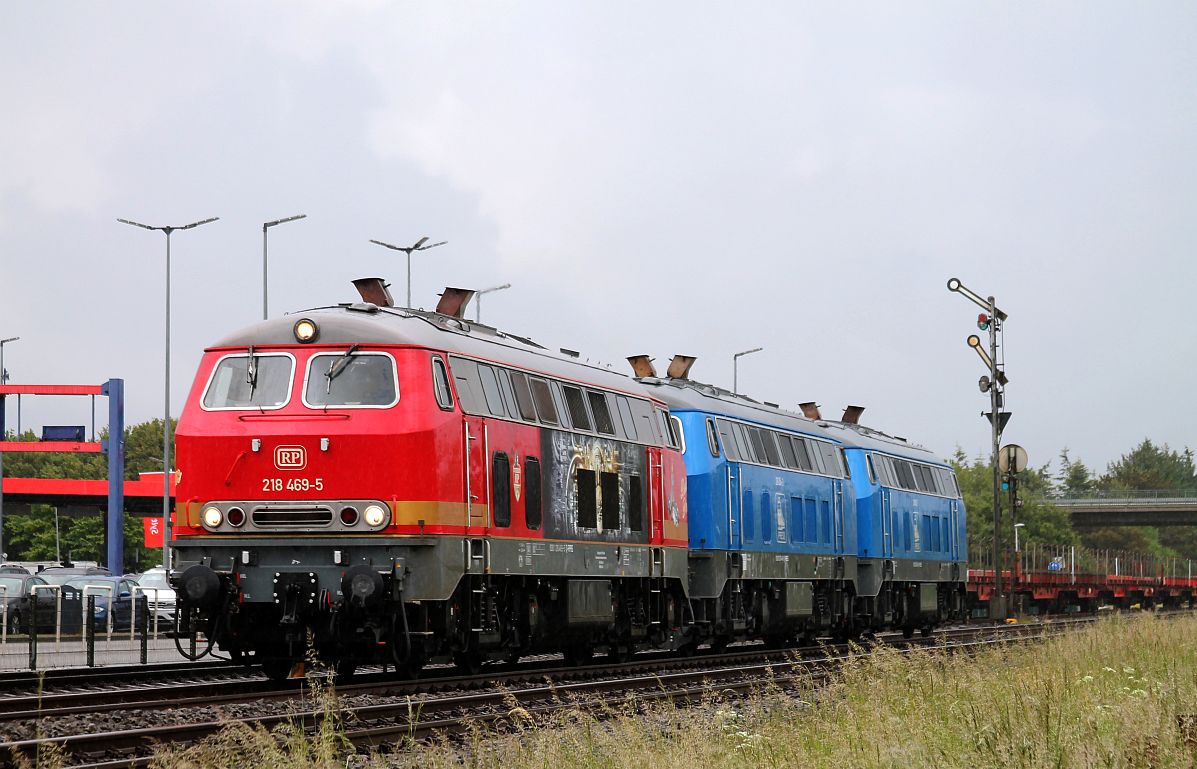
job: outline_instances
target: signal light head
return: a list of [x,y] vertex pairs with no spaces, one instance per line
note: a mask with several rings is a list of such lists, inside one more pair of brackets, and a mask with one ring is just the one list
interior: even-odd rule
[[986,313],[982,313],[978,315],[977,325],[980,330],[988,330],[991,321],[989,317]]
[[294,325],[293,332],[296,340],[301,343],[311,343],[317,339],[319,331],[315,322],[306,318],[298,320]]

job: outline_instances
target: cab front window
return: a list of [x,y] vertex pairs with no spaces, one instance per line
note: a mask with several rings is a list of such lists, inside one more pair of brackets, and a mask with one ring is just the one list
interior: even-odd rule
[[294,369],[294,360],[290,355],[278,353],[270,354],[259,354],[227,355],[217,363],[202,400],[203,409],[210,410],[247,409],[279,409],[289,401]]
[[387,408],[398,402],[399,392],[394,360],[386,353],[360,352],[350,350],[343,353],[322,353],[313,355],[308,364],[303,402],[311,408],[344,407]]

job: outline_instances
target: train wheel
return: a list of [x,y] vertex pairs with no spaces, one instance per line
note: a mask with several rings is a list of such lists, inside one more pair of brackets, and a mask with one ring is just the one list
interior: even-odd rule
[[913,626],[903,626],[901,630],[904,639],[910,639],[914,636],[915,629]]
[[337,662],[335,666],[335,677],[338,682],[344,682],[350,680],[355,674],[357,665],[355,660],[349,659],[342,659]]
[[566,666],[575,667],[588,664],[592,659],[594,650],[592,646],[585,644],[578,644],[566,648],[563,652],[564,663]]
[[932,633],[933,629],[933,625],[925,625],[920,628],[920,633],[922,637],[929,637]]
[[630,647],[617,645],[612,644],[609,648],[607,654],[607,658],[609,662],[617,664],[623,663],[627,661],[632,657]]
[[264,674],[269,680],[277,682],[287,680],[289,676],[293,666],[290,660],[279,658],[268,658],[262,661],[262,670]]
[[461,673],[465,675],[477,675],[481,670],[482,662],[481,655],[475,651],[462,651],[455,652],[453,656],[455,664]]

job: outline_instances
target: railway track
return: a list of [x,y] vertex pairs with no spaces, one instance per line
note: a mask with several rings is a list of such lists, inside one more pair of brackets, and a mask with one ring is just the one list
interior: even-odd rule
[[157,682],[218,680],[231,677],[262,677],[241,665],[228,662],[177,662],[140,665],[118,665],[99,668],[53,668],[42,671],[0,671],[0,695],[7,697],[24,693],[49,692],[79,688],[93,689],[108,686],[126,686],[131,683],[152,683]]
[[[455,676],[403,682],[368,679],[336,687],[337,709],[345,718],[346,736],[354,746],[371,747],[401,738],[424,738],[435,732],[455,732],[468,723],[487,723],[507,718],[514,703],[530,718],[577,703],[591,708],[623,701],[632,693],[641,701],[664,698],[690,700],[713,691],[745,691],[767,680],[780,687],[818,679],[835,664],[859,652],[840,645],[775,651],[758,646],[725,653],[683,658],[633,660],[628,663],[570,668],[535,666],[495,675]],[[31,709],[29,699],[3,704],[0,733],[33,728],[39,737],[0,742],[0,755],[21,754],[32,757],[40,745],[54,744],[72,757],[70,766],[93,769],[148,765],[154,742],[191,743],[205,738],[235,720],[269,729],[283,722],[301,723],[306,728],[316,728],[327,712],[306,688],[279,686],[258,680],[263,687],[245,691],[215,691],[171,700],[178,690],[140,700],[124,698],[133,693],[147,695],[148,689],[108,692],[78,693]],[[951,628],[915,641],[888,634],[877,641],[907,648],[974,648],[1032,638],[1094,622],[1092,617],[1046,624]],[[102,730],[83,733],[83,725]]]

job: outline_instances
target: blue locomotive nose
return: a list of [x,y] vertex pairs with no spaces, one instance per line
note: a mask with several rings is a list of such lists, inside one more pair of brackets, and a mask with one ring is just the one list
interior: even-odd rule
[[187,602],[201,609],[212,607],[219,601],[221,590],[221,578],[210,568],[201,564],[196,564],[187,568],[177,580],[177,589],[184,596]]

